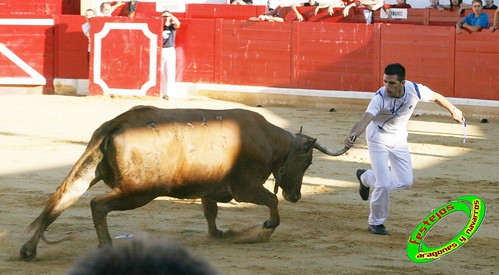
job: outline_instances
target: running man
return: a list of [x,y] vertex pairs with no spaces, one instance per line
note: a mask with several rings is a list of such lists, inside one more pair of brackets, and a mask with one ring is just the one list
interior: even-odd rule
[[373,188],[370,203],[370,214],[368,220],[368,230],[374,234],[387,235],[389,230],[383,225],[388,216],[390,201],[390,194],[392,190],[409,189],[413,182],[412,163],[407,141],[407,124],[416,106],[419,101],[432,101],[448,110],[452,118],[462,124],[464,120],[463,113],[443,96],[421,84],[405,80],[405,69],[400,63],[386,65],[383,76],[384,86],[380,88],[370,102],[361,120],[354,125],[344,142],[345,146],[349,148],[353,146],[356,138],[366,131],[366,137],[371,163],[371,169],[358,169],[356,175],[360,184],[359,192],[362,200],[368,200],[370,187]]

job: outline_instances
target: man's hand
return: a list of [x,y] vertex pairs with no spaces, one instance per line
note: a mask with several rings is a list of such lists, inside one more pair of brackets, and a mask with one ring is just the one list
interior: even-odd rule
[[462,124],[464,120],[464,119],[462,111],[455,107],[454,107],[452,111],[451,110],[451,115],[453,119],[457,122]]
[[356,140],[356,136],[354,134],[350,134],[345,138],[344,143],[346,148],[349,148],[353,147]]

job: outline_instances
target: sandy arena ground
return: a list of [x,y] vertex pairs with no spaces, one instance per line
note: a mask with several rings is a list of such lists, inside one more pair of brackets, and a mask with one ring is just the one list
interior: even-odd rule
[[[479,123],[478,119],[468,119],[468,140],[463,144],[463,128],[448,117],[421,115],[410,121],[410,147],[414,161],[415,183],[412,189],[392,193],[391,210],[386,226],[391,231],[388,236],[373,235],[367,231],[368,202],[362,201],[358,194],[358,184],[355,174],[356,169],[370,166],[364,136],[359,139],[357,146],[349,151],[347,155],[332,158],[315,151],[313,163],[305,175],[301,201],[295,204],[285,201],[279,192],[281,223],[268,242],[237,244],[207,238],[207,227],[199,200],[186,201],[167,199],[156,200],[144,207],[130,211],[110,213],[108,220],[111,237],[146,232],[156,240],[177,240],[194,252],[207,258],[224,274],[362,274],[366,273],[491,274],[499,273],[499,227],[498,150],[499,122]],[[363,113],[365,105],[356,110],[341,110],[336,111],[286,108],[255,108],[233,103],[201,98],[179,101],[166,101],[154,99],[54,96],[1,96],[0,121],[0,274],[64,274],[79,257],[97,245],[97,240],[91,217],[89,201],[93,197],[108,190],[101,182],[87,192],[78,202],[59,217],[46,233],[48,240],[59,239],[71,232],[76,236],[76,240],[50,245],[40,242],[36,262],[19,261],[19,249],[32,234],[20,235],[24,228],[38,216],[50,194],[55,190],[84,150],[93,131],[103,122],[136,105],[153,105],[166,108],[186,107],[199,108],[220,108],[243,107],[262,113],[270,121],[295,133],[302,124],[305,132],[333,149],[339,149],[345,136],[353,124]],[[477,195],[485,200],[487,211],[484,223],[472,239],[461,248],[435,262],[424,264],[413,263],[406,255],[407,240],[418,224],[434,209],[454,198],[470,194]],[[242,229],[262,224],[267,217],[267,207],[234,202],[220,205],[218,224],[221,229]],[[450,241],[464,226],[468,219],[462,211],[447,217],[435,226],[425,240],[428,245],[436,247]],[[272,189],[272,179],[265,185]],[[129,241],[116,238],[115,243]]]

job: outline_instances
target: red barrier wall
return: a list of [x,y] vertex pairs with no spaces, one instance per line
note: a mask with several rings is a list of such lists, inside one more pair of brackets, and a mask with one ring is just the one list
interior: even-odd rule
[[82,31],[81,25],[86,22],[85,17],[78,15],[61,15],[55,17],[56,21],[55,27],[55,53],[54,72],[56,77],[61,78],[70,78],[85,79],[89,77],[87,54],[88,50],[88,40]]
[[177,33],[176,40],[177,64],[177,81],[189,82],[219,83],[219,76],[218,67],[215,69],[215,46],[217,45],[215,42],[215,20],[207,19],[182,19],[181,27]]
[[[392,24],[379,24],[381,34],[379,58],[380,58],[378,70],[382,72],[386,64],[397,62],[403,63],[407,71],[407,78],[414,81],[423,83],[446,96],[455,96],[454,91],[454,75],[455,63],[454,50],[455,30],[453,27],[435,26],[412,26]],[[382,85],[382,74],[378,78],[378,86]]]
[[375,89],[374,65],[377,55],[373,54],[376,40],[373,31],[374,25],[358,24],[335,24],[325,23],[305,24],[294,22],[292,35],[293,39],[292,58],[293,62],[292,67],[295,72],[293,81],[295,87],[309,89],[329,89],[353,91],[367,91]]
[[0,85],[44,85],[43,93],[51,93],[54,74],[53,70],[54,46],[54,20],[52,16],[6,15],[1,17],[0,32]]
[[[479,33],[456,35],[454,27],[444,26],[423,26],[399,24],[376,24],[372,25],[340,23],[275,23],[214,19],[215,31],[211,25],[201,32],[196,29],[200,26],[206,24],[207,20],[200,22],[195,19],[183,19],[177,38],[177,46],[184,48],[184,63],[179,69],[184,75],[176,80],[186,82],[205,82],[223,84],[250,85],[292,88],[335,90],[374,91],[382,85],[382,71],[387,63],[400,62],[407,67],[408,79],[422,83],[447,96],[499,100],[499,90],[495,81],[499,77],[497,43],[499,38],[497,34],[484,31]],[[463,77],[463,67],[470,74],[477,70],[489,73],[482,76]],[[201,75],[202,79],[197,77],[200,72],[199,68],[206,68]],[[209,74],[213,69],[213,81],[209,81]],[[471,57],[474,61],[468,62]]]
[[291,31],[291,24],[271,24],[271,28],[266,24],[257,24],[247,21],[223,20],[216,19],[220,29],[219,41],[215,41],[219,50],[218,56],[215,60],[220,62],[219,78],[221,83],[227,84],[244,85],[255,85],[253,83],[263,86],[286,87],[293,87],[291,77],[291,56],[292,50],[290,37]]
[[49,15],[72,14],[80,14],[80,0],[2,0],[0,3],[0,14],[25,15]]
[[455,77],[454,88],[454,96],[458,97],[484,99],[492,99],[499,100],[499,34],[496,30],[496,33],[492,35],[488,32],[471,33],[464,33],[456,35],[455,48],[455,64],[454,71]]

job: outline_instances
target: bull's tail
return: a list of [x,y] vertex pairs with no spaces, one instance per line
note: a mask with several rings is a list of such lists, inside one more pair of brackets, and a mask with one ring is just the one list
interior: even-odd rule
[[48,244],[57,243],[73,238],[70,236],[58,241],[48,241],[43,234],[47,227],[59,217],[61,213],[72,205],[92,186],[102,179],[97,167],[99,163],[103,158],[103,154],[99,149],[100,144],[105,140],[105,136],[92,138],[90,143],[83,154],[73,167],[69,174],[49,199],[45,207],[40,215],[24,230],[23,235],[35,229],[37,229],[31,241],[36,244],[40,238]]

